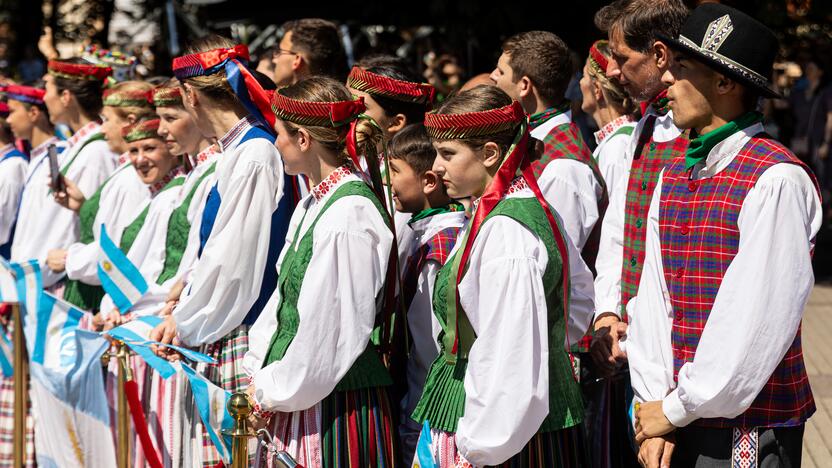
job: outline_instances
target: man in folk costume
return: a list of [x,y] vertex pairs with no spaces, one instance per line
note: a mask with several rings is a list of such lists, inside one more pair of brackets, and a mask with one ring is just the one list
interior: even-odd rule
[[21,196],[28,164],[28,157],[15,147],[13,134],[7,120],[10,112],[9,106],[4,102],[0,102],[0,257],[8,259],[10,255],[11,246],[20,198]]
[[759,97],[779,98],[769,80],[779,44],[774,34],[760,22],[737,10],[718,4],[705,4],[694,10],[676,38],[662,38],[674,51],[674,62],[664,76],[675,124],[690,129],[693,137],[684,158],[677,158],[665,168],[654,195],[647,221],[647,255],[639,292],[633,304],[627,349],[632,371],[632,385],[640,405],[635,412],[641,460],[648,465],[712,467],[801,466],[803,424],[816,411],[801,351],[801,318],[814,282],[811,258],[822,215],[818,185],[811,171],[780,143],[765,134],[757,105]]
[[603,372],[610,375],[627,360],[619,346],[618,338],[626,331],[627,314],[626,305],[635,296],[643,265],[646,216],[651,196],[661,169],[670,161],[682,155],[687,145],[687,136],[673,124],[672,115],[666,105],[666,87],[660,79],[671,63],[667,44],[655,37],[658,32],[674,37],[687,15],[687,10],[680,0],[620,0],[603,8],[596,14],[595,21],[598,28],[608,32],[611,54],[606,75],[621,84],[631,97],[640,103],[642,116],[637,125],[627,150],[632,155],[629,177],[621,181],[610,195],[610,204],[603,222],[598,258],[596,262],[597,276],[595,282],[595,322],[596,338],[592,350],[593,358]]
[[[48,74],[44,77],[46,92],[43,99],[53,123],[67,124],[74,132],[68,141],[68,149],[58,156],[61,175],[74,182],[85,198],[89,199],[114,170],[117,163],[117,155],[110,150],[100,129],[99,116],[102,106],[102,85],[111,72],[110,68],[87,64],[78,59],[54,60],[48,63]],[[54,272],[46,266],[47,252],[52,249],[62,249],[79,240],[79,218],[76,213],[63,207],[53,200],[51,193],[44,193],[49,200],[39,202],[40,206],[24,215],[18,225],[12,250],[12,260],[24,261],[34,258],[41,262],[44,286],[49,287],[59,281],[64,274]]]

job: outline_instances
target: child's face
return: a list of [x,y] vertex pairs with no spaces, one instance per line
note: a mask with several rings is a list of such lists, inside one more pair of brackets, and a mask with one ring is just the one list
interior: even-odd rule
[[402,159],[390,159],[389,161],[393,200],[397,211],[405,213],[417,213],[423,210],[427,203],[427,199],[424,193],[424,186],[422,178],[407,162]]

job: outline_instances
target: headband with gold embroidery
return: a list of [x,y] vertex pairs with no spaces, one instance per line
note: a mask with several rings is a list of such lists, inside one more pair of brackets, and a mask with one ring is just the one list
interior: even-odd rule
[[132,124],[125,126],[122,130],[122,135],[126,143],[130,143],[141,140],[151,138],[161,138],[158,134],[158,130],[160,123],[160,119],[155,118],[153,119],[146,119],[140,120]]

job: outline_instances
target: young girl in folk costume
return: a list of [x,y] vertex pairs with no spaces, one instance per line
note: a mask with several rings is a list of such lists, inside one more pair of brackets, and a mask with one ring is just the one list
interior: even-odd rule
[[[565,346],[566,312],[570,292],[570,269],[583,268],[583,276],[589,273],[573,243],[567,240],[556,214],[544,200],[529,165],[527,120],[522,106],[496,87],[480,86],[447,99],[436,112],[426,115],[425,125],[438,153],[433,168],[444,180],[450,198],[473,197],[473,218],[461,233],[451,257],[437,275],[432,307],[443,329],[439,341],[441,351],[428,373],[424,391],[413,416],[416,421],[431,425],[432,455],[442,467],[495,465],[545,467],[587,467],[580,426],[584,414],[581,396]],[[519,168],[523,175],[515,178]]]
[[[199,239],[198,259],[188,277],[180,300],[171,313],[151,334],[152,339],[169,343],[176,339],[188,346],[197,346],[217,360],[217,364],[197,368],[211,381],[228,391],[241,391],[246,379],[241,363],[248,346],[248,329],[258,316],[278,281],[274,265],[284,241],[295,199],[292,180],[284,175],[281,158],[274,145],[273,127],[268,123],[275,118],[268,108],[268,94],[243,64],[248,58],[248,49],[220,38],[209,38],[192,48],[192,53],[174,60],[173,69],[182,86],[183,102],[203,135],[215,135],[221,154],[217,158],[215,174],[216,180],[207,198],[202,218],[198,221]],[[206,447],[199,455],[204,466],[216,466],[220,459],[207,434],[196,424],[197,435]],[[170,351],[164,348],[157,351],[164,355]]]
[[97,275],[99,251],[98,241],[102,225],[106,226],[108,234],[118,245],[123,231],[138,213],[135,208],[142,205],[149,197],[148,185],[140,177],[127,154],[127,144],[122,135],[124,127],[152,115],[153,109],[148,99],[148,94],[152,87],[149,83],[133,81],[116,84],[104,92],[101,115],[104,119],[101,130],[111,151],[121,155],[118,167],[88,199],[71,179],[65,178],[66,192],[56,192],[56,201],[79,214],[80,222],[80,239],[65,249],[55,249],[49,252],[48,263],[51,269],[56,272],[65,271],[68,277],[63,294],[64,300],[84,310],[97,312],[104,293]]
[[381,304],[386,289],[394,238],[387,212],[376,191],[357,170],[361,154],[373,154],[378,127],[357,118],[365,109],[362,99],[353,99],[344,86],[328,78],[314,77],[276,92],[272,106],[277,117],[278,145],[289,174],[304,174],[313,185],[312,193],[301,201],[292,219],[289,236],[278,263],[280,285],[250,333],[251,347],[244,364],[252,379],[247,392],[255,403],[257,417],[271,421],[268,429],[278,449],[287,451],[305,467],[394,466],[398,463],[394,423],[386,387],[392,382],[371,339],[374,327],[386,315]]
[[580,81],[583,99],[582,110],[594,119],[600,130],[594,133],[597,145],[593,155],[610,193],[614,191],[614,186],[624,178],[625,182],[632,159],[626,150],[636,124],[634,113],[636,109],[634,102],[619,84],[607,77],[606,70],[609,63],[610,50],[608,41],[598,40],[590,47],[589,54],[583,69],[583,75]]
[[[117,164],[117,155],[112,152],[105,141],[98,119],[102,106],[102,84],[112,71],[108,68],[87,64],[77,59],[63,61],[53,60],[48,63],[49,72],[44,78],[46,86],[44,101],[53,123],[66,124],[75,131],[68,141],[68,149],[59,154],[60,173],[67,179],[72,181],[84,198],[90,198],[113,171]],[[50,201],[43,201],[38,210],[33,212],[26,222],[18,225],[12,251],[12,260],[23,261],[35,258],[41,261],[44,285],[48,287],[53,285],[65,274],[46,267],[47,253],[52,249],[64,249],[80,239],[79,218],[74,211],[66,209],[51,199],[53,194],[48,192],[44,194]],[[63,271],[63,260],[59,257],[51,265]]]
[[10,110],[6,102],[0,102],[0,146],[0,186],[0,257],[8,259],[10,255],[11,242],[17,217],[17,211],[25,179],[28,162],[27,156],[14,146],[14,138],[7,120]]

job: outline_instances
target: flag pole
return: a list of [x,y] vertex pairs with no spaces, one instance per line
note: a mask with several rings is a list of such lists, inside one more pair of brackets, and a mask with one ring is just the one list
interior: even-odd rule
[[118,444],[117,451],[117,464],[118,468],[129,468],[130,452],[129,411],[127,404],[127,399],[125,391],[125,385],[128,380],[132,378],[132,371],[129,365],[129,352],[127,347],[123,342],[119,341],[117,345],[116,356],[118,360],[117,413],[117,440]]
[[19,302],[10,304],[12,312],[14,359],[13,369],[14,393],[14,419],[13,452],[14,466],[19,467],[25,466],[26,452],[26,425],[28,402],[28,362],[23,330],[23,325]]
[[248,466],[248,440],[256,435],[250,426],[248,418],[253,409],[252,405],[248,397],[245,393],[233,393],[226,403],[229,414],[234,418],[234,428],[230,431],[225,431],[223,433],[232,437],[232,468],[244,468]]

